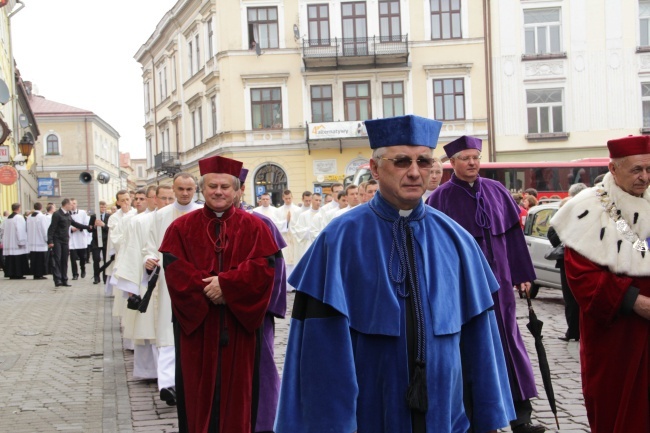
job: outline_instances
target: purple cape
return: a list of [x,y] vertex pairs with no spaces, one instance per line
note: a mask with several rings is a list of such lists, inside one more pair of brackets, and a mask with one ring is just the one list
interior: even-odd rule
[[513,286],[522,282],[535,281],[535,271],[525,243],[525,239],[519,221],[519,208],[503,185],[496,181],[479,177],[472,186],[453,175],[451,180],[437,188],[427,200],[427,204],[445,213],[457,222],[475,238],[501,287],[493,296],[498,323],[514,400],[519,401],[537,396],[533,371],[516,320],[516,304]]
[[[274,360],[274,317],[284,318],[286,311],[286,276],[284,259],[280,257],[275,260],[275,274],[272,294],[262,328],[263,338],[261,344],[260,363],[259,402],[255,432],[273,431],[279,395],[280,381],[278,372]],[[255,212],[251,214],[262,220],[268,227],[280,250],[286,247],[286,243],[274,223],[264,215]]]

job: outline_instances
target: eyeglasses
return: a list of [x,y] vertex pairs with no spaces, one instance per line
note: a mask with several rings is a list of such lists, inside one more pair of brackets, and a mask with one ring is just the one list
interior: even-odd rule
[[410,168],[413,162],[416,162],[417,166],[422,169],[427,169],[432,168],[433,164],[433,159],[424,157],[420,157],[416,159],[412,159],[407,157],[395,158],[391,158],[379,157],[383,160],[388,160],[392,162],[396,168],[403,169]]
[[454,158],[463,162],[467,162],[471,160],[477,162],[481,160],[482,155],[477,155],[479,156],[465,156],[459,157],[461,156]]

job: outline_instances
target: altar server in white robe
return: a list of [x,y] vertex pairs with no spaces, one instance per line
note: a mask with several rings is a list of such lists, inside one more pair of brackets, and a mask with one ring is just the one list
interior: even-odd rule
[[322,196],[318,193],[311,194],[311,206],[302,212],[299,216],[295,224],[291,228],[291,229],[295,243],[294,256],[294,262],[297,264],[310,246],[313,241],[311,226],[313,218],[317,215],[319,215],[320,206],[322,201]]
[[179,217],[202,207],[203,206],[192,201],[195,193],[197,184],[192,174],[182,172],[175,175],[172,186],[176,201],[172,204],[155,212],[154,217],[143,253],[146,270],[153,270],[156,266],[160,266],[157,289],[157,300],[156,311],[157,315],[156,326],[156,345],[158,349],[158,385],[161,399],[169,405],[176,405],[175,374],[176,359],[171,301],[167,287],[162,262],[162,255],[158,251],[166,231],[173,221]]
[[21,206],[18,202],[11,205],[12,213],[5,219],[4,224],[3,242],[4,270],[5,277],[12,279],[26,279],[25,275],[29,273],[29,263],[28,256],[26,223],[25,219],[21,213]]
[[50,222],[42,211],[42,205],[39,201],[34,204],[34,212],[26,219],[27,239],[28,248],[30,256],[30,266],[34,280],[46,279],[47,269],[47,257],[48,247],[47,232]]
[[[152,223],[156,207],[156,187],[152,189],[148,187],[146,195],[142,190],[136,192],[136,211],[143,207],[142,202],[144,202],[145,210],[123,222],[123,231],[124,241],[117,259],[115,277],[117,281],[116,287],[132,297],[138,296],[143,297],[147,289],[148,275],[145,271],[142,252]],[[144,313],[130,309],[124,309],[122,321],[124,328],[123,337],[132,340],[134,344],[134,356],[133,377],[140,379],[153,379],[157,378],[158,353],[155,344],[155,311],[153,307]],[[168,196],[173,197],[171,186],[163,186]],[[141,200],[144,194],[145,200]]]
[[[72,280],[77,280],[80,276],[85,279],[86,273],[85,267],[87,258],[88,235],[91,233],[86,230],[80,230],[72,226],[70,228],[71,233],[70,234],[69,245],[71,269],[73,275]],[[88,225],[90,219],[86,211],[78,208],[77,201],[75,198],[70,198],[71,208],[70,213],[73,220],[78,223],[84,225]],[[79,262],[79,269],[77,263],[77,262]]]
[[269,193],[264,193],[260,195],[259,203],[260,201],[260,206],[254,208],[253,211],[261,214],[271,219],[276,225],[280,229],[281,222],[281,218],[278,214],[278,209],[271,205],[271,197]]
[[[287,279],[295,267],[295,256],[296,242],[291,231],[291,227],[295,225],[301,212],[300,207],[296,206],[293,202],[292,192],[288,189],[283,192],[283,196],[284,205],[276,209],[276,214],[279,223],[277,225],[280,232],[287,246],[281,250],[285,261],[286,273]],[[287,290],[292,291],[296,290],[287,284]]]

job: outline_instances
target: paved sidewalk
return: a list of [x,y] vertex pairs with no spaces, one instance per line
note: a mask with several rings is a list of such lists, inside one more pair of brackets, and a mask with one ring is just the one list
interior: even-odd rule
[[51,279],[35,281],[29,277],[25,280],[0,279],[0,394],[5,397],[0,402],[0,432],[131,432],[131,416],[124,360],[122,355],[120,334],[110,315],[112,300],[105,299],[101,286],[91,284],[90,280],[71,281],[72,287],[55,288]]
[[[31,279],[14,281],[0,278],[0,374],[0,394],[6,397],[0,401],[0,432],[32,433],[37,432],[155,432],[170,433],[178,431],[175,408],[159,400],[157,385],[150,381],[134,381],[131,374],[132,352],[124,351],[117,319],[111,317],[113,299],[104,297],[103,286],[93,284],[87,279],[69,282],[74,286],[54,289],[52,279],[35,281]],[[589,432],[581,391],[578,343],[566,343],[557,339],[565,330],[562,299],[559,290],[542,289],[533,305],[540,319],[544,321],[544,340],[551,367],[562,433]],[[525,300],[518,300],[518,316],[521,330],[534,366],[540,397],[533,401],[535,419],[555,431],[553,418],[547,403],[539,374],[533,341],[525,325],[528,319]],[[276,323],[276,361],[281,371],[287,341],[289,319]],[[288,304],[293,305],[293,295],[289,295]]]

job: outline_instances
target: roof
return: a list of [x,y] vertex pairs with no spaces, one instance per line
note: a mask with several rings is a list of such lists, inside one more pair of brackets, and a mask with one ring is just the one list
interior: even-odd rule
[[35,116],[44,115],[95,115],[92,111],[75,107],[68,105],[45,99],[45,97],[38,95],[32,95],[30,99],[30,105]]

